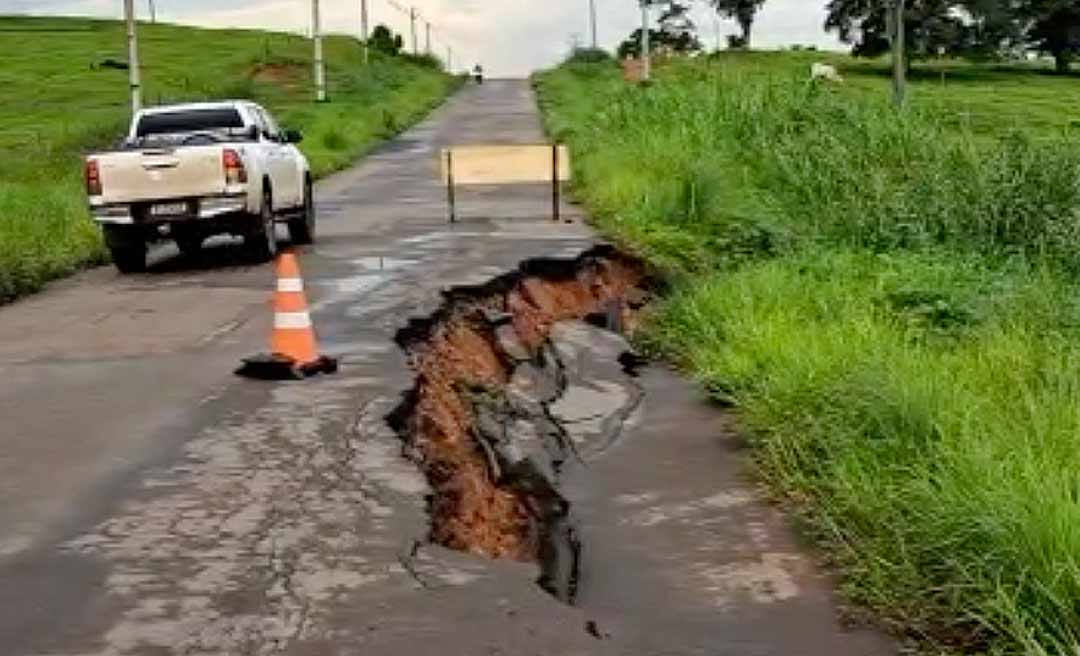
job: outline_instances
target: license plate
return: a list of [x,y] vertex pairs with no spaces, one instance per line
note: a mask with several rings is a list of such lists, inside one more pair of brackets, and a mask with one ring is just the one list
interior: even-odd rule
[[180,216],[188,214],[189,208],[187,202],[179,202],[175,203],[165,203],[152,205],[151,212],[152,216]]

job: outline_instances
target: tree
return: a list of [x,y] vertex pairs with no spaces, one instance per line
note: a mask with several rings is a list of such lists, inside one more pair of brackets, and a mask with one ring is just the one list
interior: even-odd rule
[[[1030,0],[907,0],[904,20],[908,59],[913,59],[945,55],[983,58],[1002,56],[1022,42],[1022,27],[1016,12],[1016,5]],[[887,52],[891,44],[889,14],[896,0],[830,0],[827,6],[826,30],[837,32],[842,41],[852,45],[853,55],[873,57]]]
[[404,45],[403,39],[400,35],[396,35],[385,25],[379,23],[372,31],[369,40],[370,47],[376,51],[392,56],[399,55]]
[[[659,50],[667,49],[678,54],[701,51],[702,45],[695,32],[695,26],[688,14],[690,6],[677,0],[662,2],[663,8],[658,23],[658,29],[649,29],[649,38],[651,46]],[[641,28],[633,32],[618,48],[618,55],[620,59],[640,56]]]
[[[889,51],[891,42],[889,12],[893,0],[830,0],[827,9],[826,30],[837,32],[842,41],[852,45],[852,51],[855,56],[876,57]],[[905,13],[905,38],[909,59],[933,55],[954,54],[961,43],[964,26],[960,16],[953,11],[956,3],[949,0],[909,0]]]
[[697,49],[701,47],[696,38],[696,27],[689,15],[689,5],[678,1],[672,1],[667,3],[662,12],[658,21],[661,32],[670,35],[672,40],[682,44],[684,50]]
[[573,48],[565,61],[567,63],[584,63],[591,64],[612,62],[612,55],[607,51],[600,48],[590,48],[577,46]]
[[1029,0],[1021,5],[1020,14],[1027,22],[1028,27],[1026,35],[1028,44],[1034,49],[1052,56],[1055,60],[1056,70],[1060,73],[1068,72],[1071,62],[1080,52],[1080,0]]
[[708,0],[722,17],[736,20],[740,26],[741,34],[737,41],[729,38],[729,45],[739,45],[744,48],[750,48],[752,27],[757,12],[766,0]]
[[[1008,56],[1030,48],[1053,56],[1058,72],[1067,72],[1073,59],[1080,54],[1080,0],[909,0],[905,18],[905,33],[911,58],[945,55],[985,58]],[[830,0],[827,9],[826,29],[838,33],[842,41],[851,44],[855,55],[878,56],[889,49],[887,10],[894,0]]]

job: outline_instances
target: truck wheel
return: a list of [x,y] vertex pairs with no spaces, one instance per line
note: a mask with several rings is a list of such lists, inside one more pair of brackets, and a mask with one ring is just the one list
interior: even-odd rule
[[139,229],[128,226],[106,225],[104,229],[104,237],[114,263],[119,272],[126,274],[144,272],[146,268],[146,255],[147,249],[145,237]]
[[252,232],[248,233],[244,239],[245,247],[251,259],[256,262],[265,262],[271,260],[277,253],[276,227],[273,213],[271,193],[269,189],[264,189],[260,214],[253,218]]
[[314,240],[316,218],[311,180],[307,178],[305,182],[303,208],[301,214],[288,222],[290,237],[294,244],[311,244]]

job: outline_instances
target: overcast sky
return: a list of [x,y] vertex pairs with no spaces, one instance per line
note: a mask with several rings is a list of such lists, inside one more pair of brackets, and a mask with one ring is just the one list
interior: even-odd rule
[[[422,17],[434,24],[433,47],[443,57],[447,43],[454,48],[455,64],[483,63],[491,75],[522,76],[557,62],[575,41],[588,41],[588,0],[369,0],[373,23],[385,22],[409,39],[408,17],[391,6],[414,4]],[[160,20],[206,26],[248,27],[307,32],[311,21],[310,0],[155,0]],[[822,31],[824,0],[767,0],[754,26],[755,47],[774,47],[797,43],[837,49],[836,39]],[[69,14],[117,17],[121,14],[122,0],[0,0],[0,13]],[[636,0],[597,0],[601,46],[611,49],[638,25],[639,17]],[[360,0],[322,0],[323,23],[327,31],[358,33]],[[694,13],[701,39],[712,48],[719,38],[738,31],[731,21],[718,21],[699,1]],[[144,14],[149,0],[135,0]],[[421,21],[419,39],[422,48],[426,37]]]

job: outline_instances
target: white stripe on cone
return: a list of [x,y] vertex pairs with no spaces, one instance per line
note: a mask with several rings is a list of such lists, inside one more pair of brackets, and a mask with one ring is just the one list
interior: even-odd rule
[[274,322],[275,329],[305,329],[313,327],[308,311],[302,312],[279,312],[275,313]]
[[304,288],[303,280],[299,278],[282,278],[278,280],[277,287],[277,292],[302,292]]

